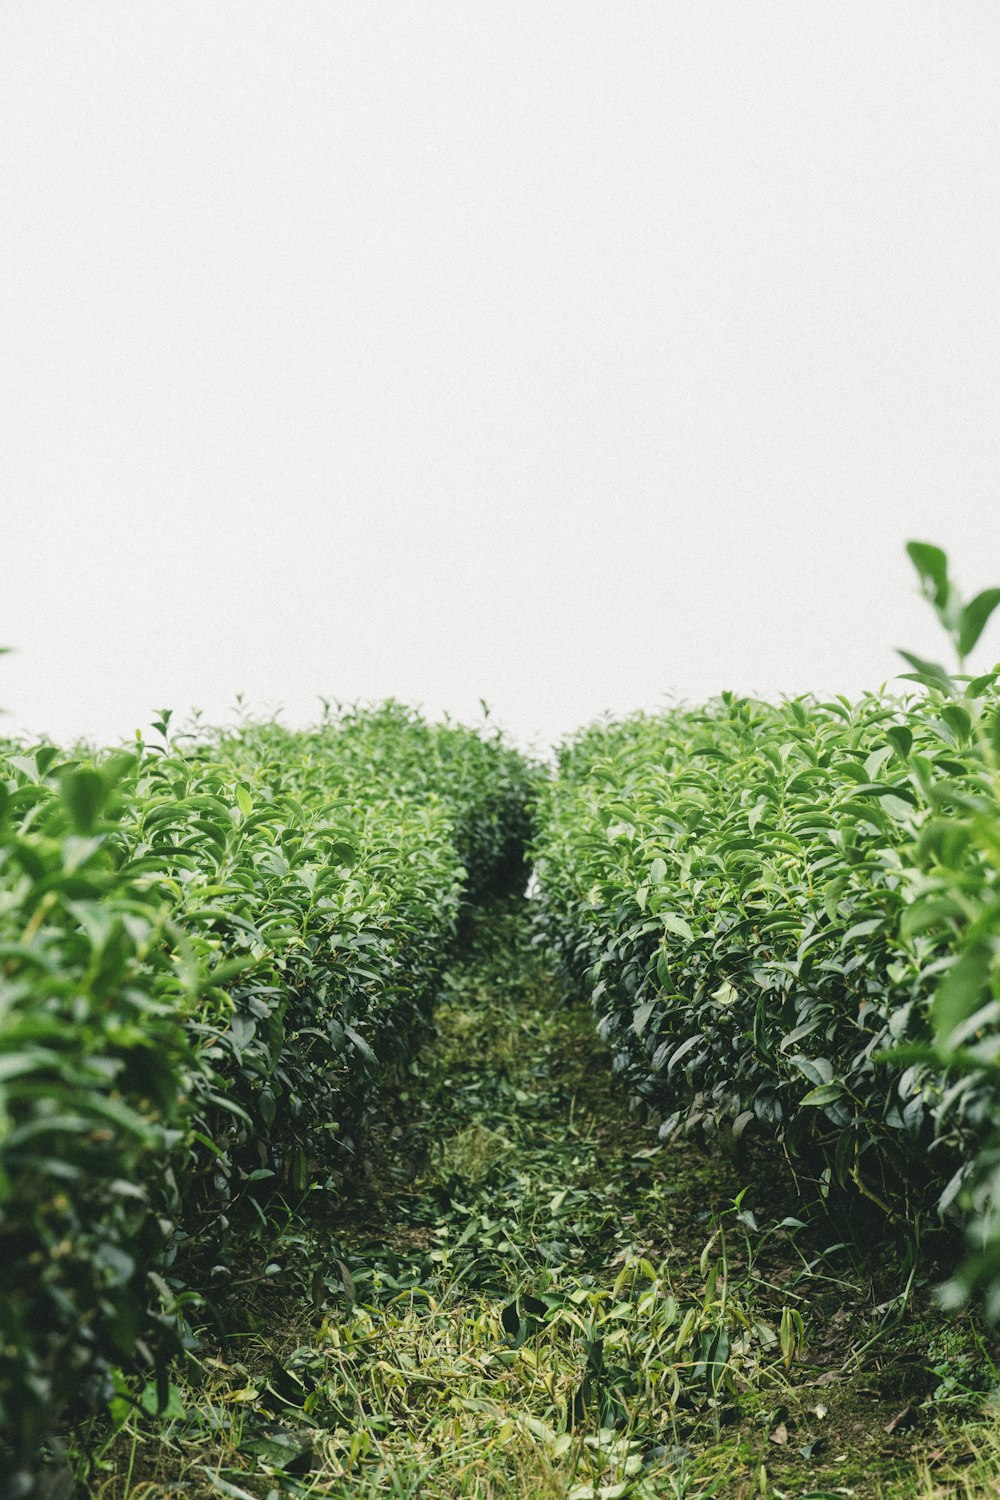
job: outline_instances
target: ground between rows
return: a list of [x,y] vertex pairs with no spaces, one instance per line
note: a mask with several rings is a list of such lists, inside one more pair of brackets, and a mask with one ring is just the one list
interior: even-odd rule
[[997,1494],[1000,1446],[988,1405],[998,1378],[989,1344],[969,1318],[946,1318],[932,1307],[933,1264],[901,1264],[902,1247],[888,1240],[863,1252],[849,1228],[823,1219],[770,1147],[736,1159],[687,1141],[663,1143],[625,1100],[586,1008],[566,1003],[531,930],[530,901],[495,903],[474,920],[462,958],[447,974],[433,1038],[382,1100],[366,1146],[364,1171],[278,1242],[251,1241],[242,1285],[218,1293],[224,1337],[207,1333],[175,1375],[166,1412],[156,1417],[154,1391],[136,1413],[121,1403],[119,1429],[100,1438],[83,1492],[111,1500],[159,1500],[163,1497],[410,1497],[414,1500],[655,1500],[659,1497],[887,1497]]

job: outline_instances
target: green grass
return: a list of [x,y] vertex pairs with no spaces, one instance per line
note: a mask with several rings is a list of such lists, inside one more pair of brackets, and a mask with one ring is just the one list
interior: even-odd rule
[[243,1337],[206,1341],[176,1372],[167,1417],[132,1412],[109,1438],[86,1484],[96,1500],[164,1500],[169,1495],[441,1500],[564,1500],[846,1495],[896,1500],[994,1493],[1000,1453],[998,1427],[981,1417],[996,1370],[971,1322],[932,1309],[925,1267],[916,1266],[908,1289],[888,1246],[871,1258],[821,1224],[772,1226],[802,1213],[793,1184],[771,1158],[709,1156],[682,1142],[661,1143],[628,1107],[585,1009],[566,1007],[530,934],[523,905],[509,903],[480,918],[464,961],[449,972],[436,1017],[437,1035],[385,1099],[369,1148],[367,1173],[341,1207],[281,1244],[259,1248],[230,1300],[243,1300]]

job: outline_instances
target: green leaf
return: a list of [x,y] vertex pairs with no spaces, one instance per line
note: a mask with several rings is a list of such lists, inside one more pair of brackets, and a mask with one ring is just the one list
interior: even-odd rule
[[996,670],[976,677],[970,680],[965,690],[965,696],[974,699],[984,696],[995,683],[1000,675]]
[[912,541],[907,544],[906,550],[920,577],[923,596],[931,602],[940,610],[946,607],[950,591],[950,586],[947,574],[947,557],[944,551],[935,545],[923,542]]
[[800,1101],[801,1107],[822,1107],[830,1104],[841,1098],[843,1091],[842,1086],[838,1083],[831,1082],[822,1084],[808,1092]]
[[[824,1085],[831,1082],[834,1068],[826,1057],[809,1058],[802,1054],[796,1054],[789,1061],[811,1082],[818,1085]],[[786,1038],[782,1044],[783,1048],[790,1038]]]
[[274,1093],[270,1085],[265,1083],[258,1096],[258,1103],[261,1115],[266,1125],[269,1126],[273,1124],[276,1113],[276,1101]]
[[42,745],[35,753],[35,761],[39,776],[44,777],[52,765],[58,758],[60,753],[57,747],[49,745]]
[[50,1049],[34,1049],[30,1051],[8,1053],[0,1056],[0,1085],[36,1072],[46,1072],[58,1066],[60,1060],[59,1053]]
[[914,668],[914,673],[900,674],[905,680],[915,680],[927,686],[938,689],[949,695],[954,695],[955,689],[950,676],[942,665],[922,658],[905,650],[899,649],[898,653]]
[[887,730],[887,738],[900,758],[904,760],[908,757],[913,741],[913,732],[905,726],[893,726]]
[[938,1040],[945,1043],[959,1026],[984,1005],[988,999],[992,951],[985,943],[979,943],[971,947],[959,957],[947,972],[934,997],[931,1008],[931,1017]]
[[971,717],[967,710],[956,704],[948,704],[941,708],[941,718],[948,726],[960,741],[968,739],[971,733],[972,725]]
[[884,919],[880,917],[861,920],[848,928],[843,937],[844,944],[855,941],[859,938],[868,937],[882,928],[884,924]]
[[1000,601],[1000,588],[991,588],[981,592],[964,607],[960,615],[958,649],[963,658],[969,654],[977,643],[987,622]]
[[87,833],[91,831],[104,803],[106,791],[102,777],[95,769],[83,767],[67,772],[62,778],[60,786],[61,795],[78,832]]
[[870,781],[875,781],[879,772],[892,754],[892,748],[890,744],[878,748],[867,757],[864,763],[864,770]]
[[694,935],[688,923],[681,917],[673,913],[661,914],[661,921],[666,930],[685,939],[689,943],[694,942]]
[[331,859],[342,865],[354,863],[358,856],[357,846],[348,842],[341,840],[330,845],[328,851]]
[[367,1064],[374,1065],[377,1061],[376,1054],[366,1039],[352,1026],[346,1026],[345,1030],[347,1035],[356,1050]]
[[913,902],[904,909],[899,926],[900,935],[905,941],[935,927],[943,927],[962,918],[964,910],[961,902],[951,895],[924,897]]
[[633,1015],[633,1030],[637,1036],[641,1036],[656,1008],[657,1002],[653,1000],[645,1003],[636,1009]]

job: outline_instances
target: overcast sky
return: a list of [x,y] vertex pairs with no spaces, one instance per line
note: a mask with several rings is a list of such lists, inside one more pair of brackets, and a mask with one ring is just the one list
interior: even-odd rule
[[[594,716],[722,690],[857,692],[897,672],[896,644],[939,655],[936,629],[914,592],[902,546],[910,536],[943,543],[970,590],[1000,582],[1000,14],[996,0],[612,0],[413,0],[159,1],[5,0],[0,17],[0,548],[0,641],[18,649],[0,662],[1,725],[58,735],[130,736],[162,704],[224,718],[238,693],[299,723],[317,712],[317,697],[402,700],[475,719],[481,697],[520,739],[542,744]],[[972,664],[1000,658],[995,622]]]

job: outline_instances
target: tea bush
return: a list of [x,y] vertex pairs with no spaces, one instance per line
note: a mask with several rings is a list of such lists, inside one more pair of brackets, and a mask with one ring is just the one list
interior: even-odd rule
[[[992,1139],[997,1110],[1000,923],[998,781],[989,734],[997,744],[996,672],[973,678],[909,656],[926,697],[867,696],[857,703],[800,698],[774,705],[725,693],[709,706],[591,726],[560,749],[557,776],[543,794],[536,851],[542,927],[572,985],[589,993],[619,1073],[669,1132],[683,1128],[738,1137],[748,1130],[776,1135],[792,1159],[814,1173],[823,1191],[859,1192],[895,1216],[974,1210],[993,1259],[980,1259],[971,1279],[1000,1286],[1000,1252],[989,1204],[1000,1179],[1000,1148]],[[963,607],[937,548],[911,547],[929,596],[949,611],[962,666],[999,594],[992,590]]]
[[182,1332],[184,1305],[224,1273],[237,1230],[291,1211],[311,1188],[337,1189],[354,1154],[374,1081],[406,1053],[429,1013],[465,900],[523,875],[523,842],[536,773],[504,742],[452,726],[430,726],[395,704],[342,716],[300,735],[271,724],[103,758],[5,745],[0,762],[0,1422],[14,1475],[10,1493],[31,1493],[34,1458],[61,1411],[106,1395],[109,1370],[139,1360],[162,1374]]

